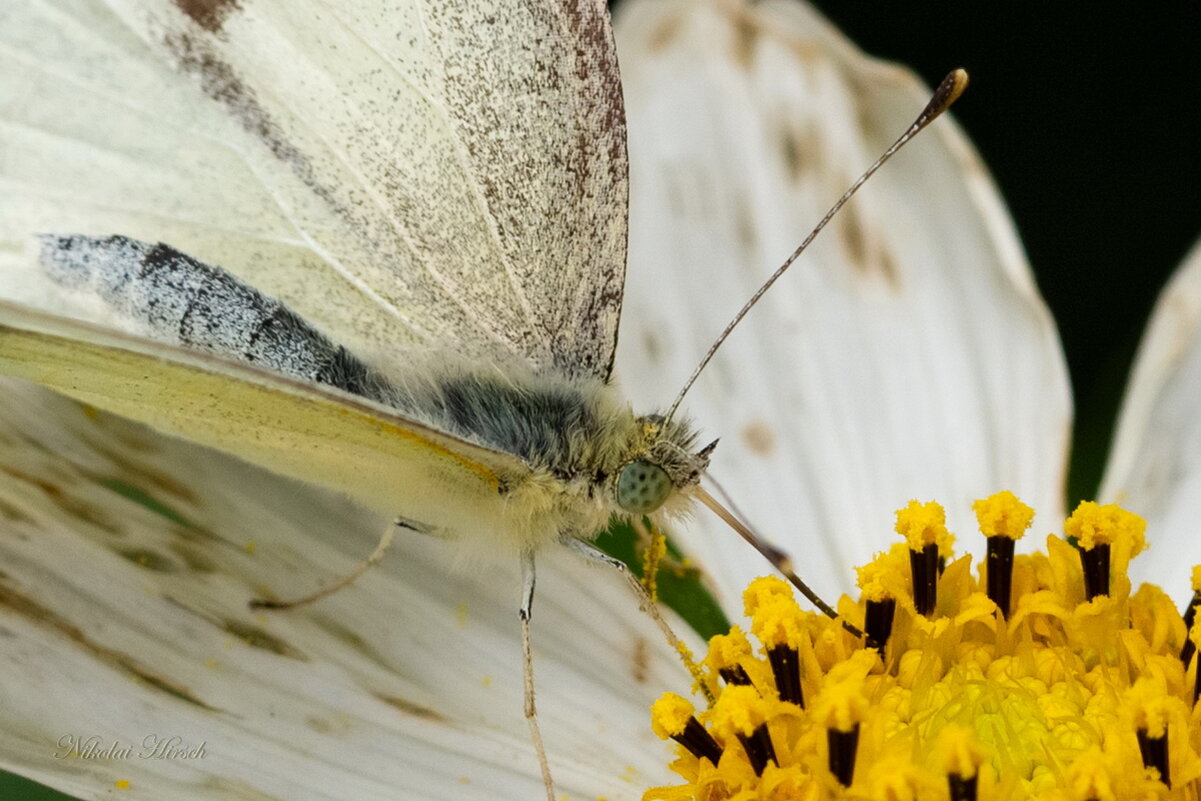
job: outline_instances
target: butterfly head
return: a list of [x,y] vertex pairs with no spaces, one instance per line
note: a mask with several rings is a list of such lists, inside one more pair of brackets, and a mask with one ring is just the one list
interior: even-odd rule
[[697,484],[708,465],[710,454],[716,445],[716,441],[695,452],[696,432],[687,424],[654,415],[640,418],[640,436],[631,458],[617,471],[613,485],[613,496],[619,508],[629,515],[645,515],[654,513],[665,507],[670,511],[675,499],[683,497],[689,489]]

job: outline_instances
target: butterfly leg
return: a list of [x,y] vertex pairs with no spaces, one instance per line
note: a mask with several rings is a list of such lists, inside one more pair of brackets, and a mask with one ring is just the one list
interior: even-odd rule
[[403,519],[397,519],[388,526],[371,554],[348,573],[333,583],[305,596],[287,601],[280,601],[261,599],[252,599],[248,604],[254,609],[285,610],[308,604],[322,599],[351,584],[370,568],[379,563],[392,543],[396,528],[411,528]]
[[529,725],[547,795],[547,801],[555,801],[554,786],[536,712],[534,675],[533,671],[532,642],[530,625],[535,586],[535,568],[534,553],[528,552],[522,555],[522,576],[521,605],[519,609],[519,615],[521,623],[524,695],[524,713]]
[[[617,570],[625,579],[639,601],[640,609],[648,615],[657,625],[669,646],[681,657],[685,667],[695,677],[706,696],[710,694],[707,683],[701,680],[698,666],[693,662],[686,645],[675,633],[640,580],[630,569],[626,563],[602,551],[590,543],[573,537],[565,537],[562,542],[569,548],[589,561]],[[714,698],[707,699],[712,703]]]

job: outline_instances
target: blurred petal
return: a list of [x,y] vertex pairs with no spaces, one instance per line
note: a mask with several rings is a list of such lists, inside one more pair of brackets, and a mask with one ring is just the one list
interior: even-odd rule
[[[1006,213],[981,162],[954,123],[941,119],[867,185],[724,346],[683,405],[708,432],[723,436],[711,472],[764,535],[793,552],[804,575],[826,594],[849,589],[851,569],[889,541],[893,511],[912,497],[940,500],[952,512],[952,529],[971,534],[970,501],[1005,487],[1035,506],[1048,527],[1059,519],[1071,412],[1067,374],[1053,323],[1039,296]],[[633,401],[665,404],[727,321],[855,178],[912,121],[929,97],[910,72],[866,58],[807,7],[794,2],[747,3],[678,1],[627,3],[618,24],[631,140],[631,254],[618,367]],[[768,568],[733,535],[705,517],[685,540],[714,573],[727,604],[748,578]]]
[[[251,613],[245,602],[265,590],[287,597],[307,592],[345,571],[369,549],[386,522],[310,487],[295,484],[9,379],[0,388],[0,566],[0,766],[85,798],[107,797],[119,779],[153,799],[483,799],[537,797],[542,788],[522,712],[517,571],[504,564],[468,574],[448,572],[447,547],[419,536],[401,537],[382,565],[351,587],[309,608],[283,613]],[[686,679],[619,579],[559,554],[543,558],[534,621],[539,706],[550,757],[562,790],[583,797],[620,797],[630,777],[650,784],[663,779],[657,740],[645,729],[645,708],[661,688]],[[117,742],[134,748],[131,758],[62,758],[60,738],[94,736],[103,748]],[[203,759],[143,759],[136,756],[147,736],[178,737],[187,749],[204,743]]]
[[1192,566],[1200,561],[1197,545],[1197,522],[1201,517],[1201,243],[1195,247],[1158,299],[1132,371],[1119,417],[1109,462],[1100,489],[1100,498],[1119,503],[1148,519],[1149,554],[1131,564],[1133,581],[1154,581],[1181,601],[1191,596],[1190,575]]

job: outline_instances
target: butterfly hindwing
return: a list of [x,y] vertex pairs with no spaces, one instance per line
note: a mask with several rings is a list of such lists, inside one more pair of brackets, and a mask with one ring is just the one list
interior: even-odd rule
[[383,407],[339,391],[201,353],[120,334],[0,302],[0,372],[34,381],[92,406],[143,422],[161,431],[230,453],[279,473],[347,493],[373,507],[393,514],[399,509],[432,529],[452,533],[471,527],[462,521],[501,519],[505,488],[518,485],[528,477],[528,468],[516,457],[468,444],[394,414]]

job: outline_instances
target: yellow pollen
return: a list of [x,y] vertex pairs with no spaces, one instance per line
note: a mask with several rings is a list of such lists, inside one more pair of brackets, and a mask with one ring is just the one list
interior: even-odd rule
[[652,705],[652,726],[655,734],[662,739],[666,739],[680,735],[694,714],[694,706],[684,698],[674,693],[665,693]]
[[657,593],[658,589],[657,580],[660,565],[667,552],[667,536],[655,527],[649,532],[649,541],[643,555],[643,575],[641,581],[651,599],[657,601],[658,597]]
[[862,600],[877,602],[905,597],[909,594],[911,570],[908,554],[901,552],[887,552],[878,555],[874,561],[866,565],[856,568],[857,583],[860,588]]
[[1168,695],[1167,689],[1163,682],[1154,678],[1144,677],[1137,680],[1132,688],[1126,691],[1124,700],[1130,711],[1134,729],[1143,731],[1152,738],[1163,738],[1168,730],[1168,722],[1171,715],[1174,699]]
[[780,599],[761,605],[753,619],[752,634],[767,648],[782,646],[798,647],[802,639],[805,622],[804,614],[792,599]]
[[739,667],[746,661],[753,659],[753,654],[750,642],[739,627],[733,626],[728,635],[717,635],[711,638],[706,663],[709,668],[715,672],[725,669]]
[[[847,622],[862,628],[871,603],[896,600],[892,623],[876,624],[877,648],[853,636],[836,620],[798,608],[789,585],[773,577],[754,580],[743,595],[751,636],[738,628],[712,639],[701,672],[716,701],[696,704],[669,693],[654,705],[652,725],[659,737],[671,737],[687,726],[707,744],[692,751],[677,743],[671,767],[684,783],[646,790],[643,801],[947,801],[953,793],[988,801],[1196,801],[1201,798],[1201,705],[1194,704],[1199,657],[1183,647],[1187,640],[1201,646],[1201,624],[1189,631],[1168,593],[1148,584],[1134,591],[1126,574],[1129,559],[1145,547],[1145,522],[1116,506],[1081,504],[1064,525],[1065,537],[1048,535],[1043,552],[1014,556],[1005,591],[989,588],[984,564],[952,553],[941,506],[911,502],[897,513],[897,532],[905,538],[859,570],[859,598],[843,597],[836,608]],[[1029,527],[1033,512],[1010,493],[999,493],[974,505],[983,535],[1016,538]],[[909,553],[936,542],[945,565],[937,578],[937,605],[929,615],[919,615],[914,605]],[[1109,593],[1086,599],[1082,551],[1103,544],[1109,545]],[[803,705],[780,701],[782,689],[800,673]],[[989,595],[1011,593],[1007,614]],[[1194,591],[1201,583],[1201,567],[1193,572]],[[780,645],[788,646],[793,657],[781,658]]]
[[1191,587],[1194,592],[1201,592],[1201,565],[1198,565],[1193,568],[1191,576]]
[[1032,523],[1034,510],[1020,501],[1012,492],[1006,490],[995,494],[986,499],[975,501],[973,505],[981,533],[986,537],[1001,536],[1016,540],[1021,538]]
[[1130,557],[1136,555],[1145,547],[1144,535],[1146,524],[1142,518],[1124,510],[1116,504],[1100,505],[1091,501],[1082,501],[1069,517],[1064,526],[1065,535],[1076,541],[1081,549],[1090,550],[1101,544],[1112,544],[1127,539]]
[[[873,653],[859,650],[852,658],[833,667],[827,675],[824,687],[813,706],[813,717],[820,726],[842,732],[849,732],[865,718],[869,703],[866,685],[866,674],[875,661]],[[866,654],[866,659],[860,656]]]
[[761,605],[768,604],[780,599],[791,600],[793,596],[791,587],[783,580],[775,576],[765,576],[752,581],[743,593],[744,607],[744,613],[749,617],[753,617]]
[[722,739],[730,740],[734,735],[749,736],[767,720],[768,704],[752,686],[738,685],[730,685],[725,688],[713,709],[713,727]]
[[920,551],[930,544],[936,544],[940,555],[945,555],[950,552],[954,539],[945,526],[945,512],[942,506],[935,502],[922,503],[916,500],[911,500],[906,507],[896,512],[896,532],[905,538],[911,550]]

